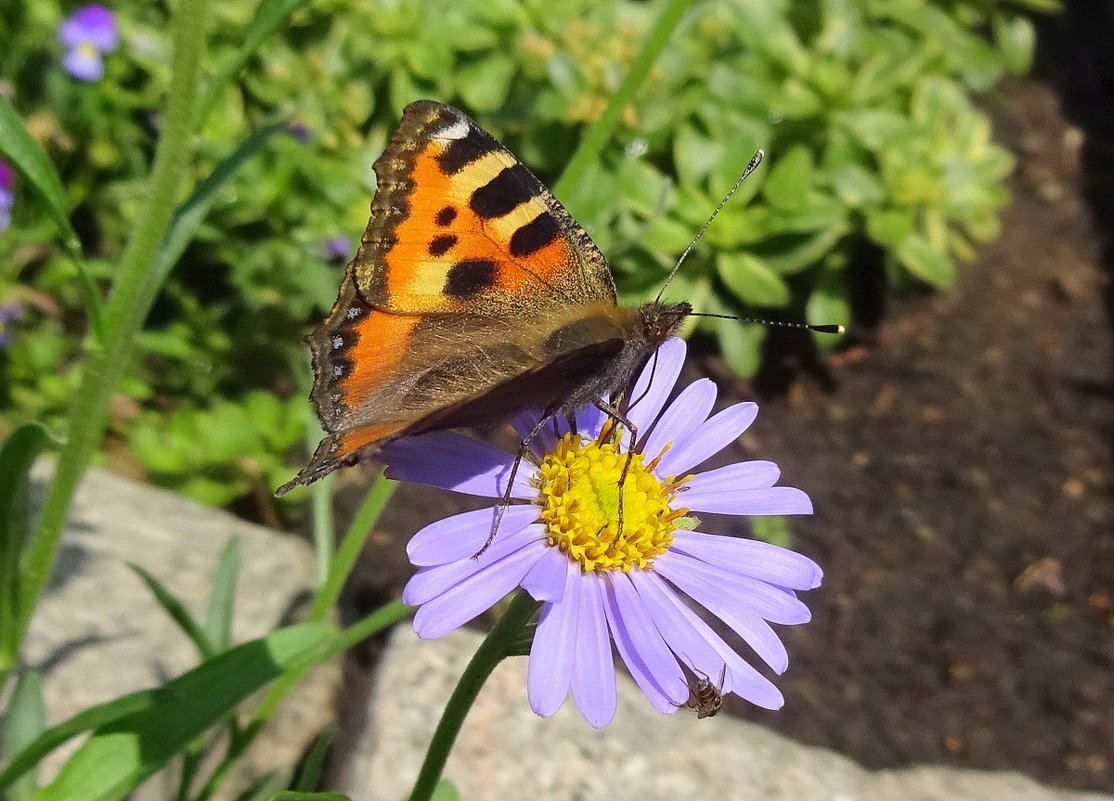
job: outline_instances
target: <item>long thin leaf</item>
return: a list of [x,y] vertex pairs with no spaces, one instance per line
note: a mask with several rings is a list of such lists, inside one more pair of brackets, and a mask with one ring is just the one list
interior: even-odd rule
[[0,494],[0,684],[14,663],[20,613],[19,606],[20,565],[30,526],[29,487],[29,472],[35,460],[50,441],[45,427],[33,422],[21,426],[11,433],[0,448],[0,487],[6,488]]
[[7,98],[0,94],[0,152],[16,169],[44,203],[50,215],[59,229],[64,246],[76,259],[80,260],[80,250],[79,239],[69,220],[66,197],[62,184],[53,164],[27,131],[18,113]]
[[285,791],[277,794],[272,797],[272,801],[352,801],[349,797],[342,794],[330,792],[307,792]]
[[268,801],[284,788],[285,782],[283,775],[273,770],[261,776],[250,783],[249,787],[237,796],[236,801]]
[[309,623],[285,628],[266,637],[236,647],[150,692],[147,705],[96,729],[63,766],[56,779],[35,796],[35,801],[117,801],[163,766],[193,740],[224,717],[253,692],[288,671],[296,671],[320,660],[338,634],[332,626]]
[[644,83],[657,57],[665,47],[683,15],[692,5],[694,0],[667,0],[658,18],[619,86],[609,99],[608,104],[601,115],[586,132],[560,178],[554,186],[552,191],[560,198],[572,191],[590,165],[595,162],[637,89]]
[[0,153],[13,165],[44,204],[59,230],[63,247],[75,264],[79,283],[89,320],[91,333],[98,343],[103,332],[103,305],[99,290],[85,268],[79,240],[69,220],[66,196],[59,176],[52,163],[26,130],[18,113],[8,100],[0,93]]
[[111,293],[105,309],[103,334],[97,348],[91,349],[69,411],[67,441],[62,450],[43,507],[36,536],[28,544],[21,585],[19,638],[29,625],[30,615],[52,572],[75,491],[107,427],[110,401],[133,352],[135,338],[148,312],[154,293],[147,287],[155,256],[165,235],[174,210],[174,204],[194,148],[197,87],[207,27],[209,0],[193,0],[175,5],[170,83],[161,132],[152,165],[148,195],[117,265]]
[[207,635],[184,604],[165,587],[156,577],[140,566],[134,563],[128,563],[128,567],[144,582],[162,608],[187,636],[197,649],[202,660],[211,659],[217,652]]
[[239,537],[230,538],[222,552],[213,578],[204,627],[205,634],[217,653],[227,650],[231,643],[231,633],[234,608],[234,594],[240,563]]
[[331,747],[338,732],[334,729],[328,729],[315,736],[302,760],[296,779],[291,790],[298,792],[313,792],[318,788],[323,777],[326,761]]
[[240,48],[217,72],[210,81],[200,109],[200,120],[203,121],[213,106],[219,99],[229,81],[247,62],[264,42],[276,31],[301,7],[307,4],[308,0],[262,0],[257,7],[254,15],[245,32],[244,41]]
[[193,238],[219,196],[219,192],[244,164],[264,146],[269,139],[278,133],[286,131],[288,124],[284,119],[265,124],[251,134],[234,150],[219,163],[208,176],[198,183],[186,201],[177,209],[155,257],[154,264],[143,297],[144,302],[151,301],[165,282],[170,272]]
[[[16,684],[5,714],[3,745],[4,756],[17,753],[42,734],[46,721],[46,713],[42,677],[36,671],[28,671],[21,676]],[[11,786],[6,794],[7,801],[27,801],[37,788],[37,771],[31,770]]]

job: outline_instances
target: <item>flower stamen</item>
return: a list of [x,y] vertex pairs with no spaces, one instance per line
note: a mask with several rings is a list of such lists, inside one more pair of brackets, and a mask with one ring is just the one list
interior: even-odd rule
[[[539,471],[540,519],[548,528],[548,545],[557,547],[586,572],[595,571],[645,569],[672,545],[678,520],[686,516],[690,510],[671,506],[689,476],[659,479],[651,470],[661,459],[661,454],[647,463],[644,454],[621,452],[616,429],[606,426],[594,440],[570,432],[561,438],[554,449],[544,457]],[[629,458],[629,466],[622,487],[623,522],[621,532],[618,519],[620,479]]]

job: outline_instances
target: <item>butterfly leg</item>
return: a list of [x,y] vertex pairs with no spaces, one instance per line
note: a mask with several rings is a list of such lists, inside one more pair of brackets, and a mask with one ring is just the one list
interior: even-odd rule
[[593,402],[596,407],[630,432],[631,445],[618,482],[618,502],[617,506],[618,524],[617,536],[622,538],[623,528],[623,511],[624,505],[623,490],[636,448],[638,437],[637,427],[615,406],[598,398]]
[[528,453],[530,445],[536,436],[541,432],[552,417],[552,413],[545,413],[521,443],[511,468],[500,504],[498,508],[488,537],[483,546],[473,555],[472,559],[477,559],[484,554],[493,542],[506,509],[510,504],[512,491],[519,467],[522,461]]

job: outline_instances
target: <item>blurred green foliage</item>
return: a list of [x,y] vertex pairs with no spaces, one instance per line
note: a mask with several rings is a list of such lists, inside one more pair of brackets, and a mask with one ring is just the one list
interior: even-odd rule
[[[1054,10],[1053,0],[737,0],[696,5],[623,118],[621,129],[596,169],[562,198],[609,256],[624,300],[653,295],[685,245],[758,147],[768,151],[768,165],[727,205],[668,292],[708,311],[849,323],[849,260],[868,242],[880,248],[893,290],[917,282],[949,287],[959,262],[996,234],[1012,157],[992,141],[988,121],[971,100],[1008,74],[1028,70],[1035,36],[1025,12]],[[406,103],[426,96],[461,106],[499,137],[547,182],[557,179],[585,124],[602,112],[652,18],[649,5],[631,0],[523,0],[321,0],[306,6],[252,58],[228,90],[212,99],[194,179],[202,177],[253,130],[276,118],[290,119],[292,128],[244,166],[182,258],[156,305],[113,417],[114,452],[158,481],[209,503],[222,503],[286,477],[282,464],[305,431],[308,359],[301,339],[332,306],[343,261],[329,241],[362,233],[374,184],[372,166]],[[164,7],[135,0],[113,3],[124,38],[101,81],[80,84],[62,71],[55,27],[71,7],[52,0],[0,4],[0,85],[59,168],[94,279],[106,282],[137,207],[160,120],[154,111],[167,87],[169,50]],[[51,245],[52,225],[45,211],[20,194],[11,228],[0,237],[0,303],[20,302],[26,311],[12,342],[0,352],[0,409],[5,419],[59,421],[73,390],[85,321],[75,265]],[[213,73],[234,57],[255,3],[219,3],[209,51]],[[754,371],[764,331],[732,322],[702,320],[736,371]]]

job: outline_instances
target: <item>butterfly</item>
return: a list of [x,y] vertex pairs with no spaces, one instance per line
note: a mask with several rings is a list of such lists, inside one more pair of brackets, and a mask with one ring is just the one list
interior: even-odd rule
[[600,399],[621,397],[636,371],[693,311],[689,303],[650,302],[636,307],[619,306],[608,263],[590,237],[536,177],[488,133],[458,109],[424,99],[410,104],[383,155],[373,164],[378,183],[362,245],[346,270],[333,311],[309,338],[315,376],[311,398],[326,433],[308,465],[275,494],[315,481],[340,467],[373,457],[391,440],[437,430],[487,425],[531,409],[542,410],[542,421],[595,404],[623,424],[622,410]]

